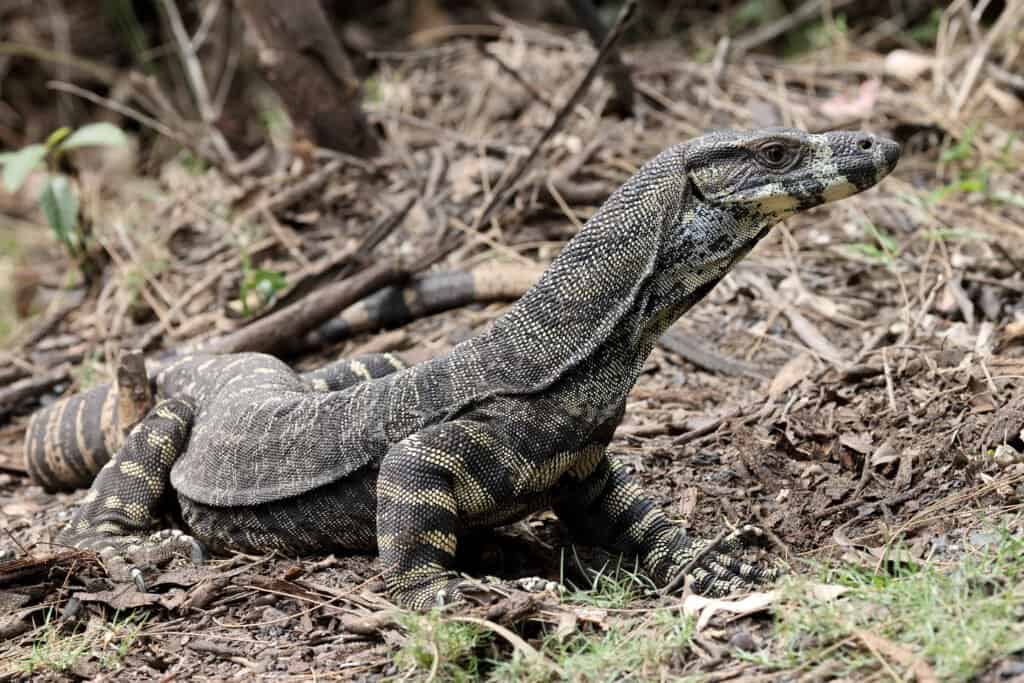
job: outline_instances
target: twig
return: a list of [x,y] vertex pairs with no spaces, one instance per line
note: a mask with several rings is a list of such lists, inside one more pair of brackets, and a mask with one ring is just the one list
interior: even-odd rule
[[892,376],[888,359],[885,349],[882,349],[882,359],[886,390],[887,395],[890,407],[893,413],[894,417],[898,414],[898,409],[896,401]]
[[550,99],[543,94],[526,79],[515,69],[497,55],[487,50],[484,44],[480,42],[474,42],[474,46],[481,55],[494,62],[499,68],[503,72],[514,80],[534,99],[549,109],[553,109],[554,105]]
[[166,14],[171,31],[177,45],[179,54],[196,101],[197,108],[204,123],[210,125],[214,119],[214,113],[209,94],[198,58],[194,50],[194,46],[188,35],[174,0],[162,0],[162,5]]
[[81,58],[73,55],[50,50],[40,46],[12,42],[0,41],[0,56],[12,56],[29,58],[75,69],[82,72],[103,83],[112,84],[118,81],[118,72],[98,62]]
[[70,375],[71,364],[64,364],[42,376],[32,377],[17,381],[0,390],[0,417],[5,416],[19,405],[22,401],[42,393],[55,385],[67,380]]
[[657,341],[661,347],[681,357],[691,363],[705,370],[731,376],[744,376],[761,380],[770,377],[758,366],[721,355],[706,348],[690,335],[675,331],[668,331]]
[[[604,72],[605,78],[612,84],[614,95],[610,103],[612,111],[622,116],[629,116],[633,114],[634,96],[634,89],[629,69],[622,61],[618,50],[612,48],[607,56]],[[595,47],[601,47],[607,38],[607,32],[598,13],[591,0],[570,0],[570,4],[575,12],[577,20],[590,37]]]
[[[786,14],[783,18],[771,23],[763,25],[745,37],[736,40],[732,50],[735,59],[747,52],[775,39],[792,29],[811,19],[822,10],[825,4],[825,0],[809,0],[795,10]],[[828,7],[833,11],[849,4],[853,0],[831,0]]]
[[197,54],[185,28],[176,4],[174,0],[162,0],[162,4],[178,49],[179,55],[195,99],[198,112],[213,145],[224,162],[233,166],[238,161],[226,141],[214,125],[216,115]]
[[279,295],[275,308],[279,309],[299,300],[321,284],[331,279],[344,277],[351,273],[359,257],[367,255],[396,228],[401,224],[415,203],[415,196],[410,196],[399,208],[372,227],[360,243],[352,249],[314,264],[299,274],[295,282]]
[[637,5],[637,0],[627,0],[588,70],[572,94],[556,114],[551,124],[537,139],[526,156],[522,157],[512,171],[503,177],[491,194],[491,198],[475,219],[473,225],[474,229],[478,229],[489,221],[493,213],[503,206],[510,198],[509,190],[519,179],[534,160],[545,142],[561,128],[569,114],[587,90],[614,46],[621,37],[628,22],[634,13]]
[[123,104],[101,96],[73,84],[60,81],[49,81],[46,86],[53,90],[71,93],[96,104],[105,107],[137,122],[174,141],[186,147],[191,150],[196,151],[196,146],[183,134],[173,130],[159,121],[135,109]]
[[1014,26],[1017,16],[1024,8],[1024,3],[1018,1],[1007,3],[1000,17],[986,35],[980,47],[975,50],[965,70],[965,74],[958,92],[952,106],[952,115],[958,115],[974,86],[989,53],[996,41],[1009,27]]

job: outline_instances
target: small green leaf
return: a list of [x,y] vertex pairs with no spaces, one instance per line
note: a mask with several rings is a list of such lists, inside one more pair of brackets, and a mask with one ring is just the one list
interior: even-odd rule
[[48,150],[52,150],[64,140],[72,131],[71,127],[64,126],[54,131],[46,140],[45,145]]
[[47,150],[45,146],[40,144],[34,144],[25,147],[11,155],[4,164],[3,173],[3,183],[5,191],[12,193],[18,191],[30,174],[46,156]]
[[65,139],[62,145],[62,149],[71,149],[89,146],[122,146],[127,144],[128,138],[121,129],[111,123],[101,122],[83,126]]
[[78,213],[79,203],[77,195],[66,177],[61,175],[57,175],[49,178],[40,197],[40,204],[48,221],[56,236],[68,249],[72,254],[76,252],[78,245]]

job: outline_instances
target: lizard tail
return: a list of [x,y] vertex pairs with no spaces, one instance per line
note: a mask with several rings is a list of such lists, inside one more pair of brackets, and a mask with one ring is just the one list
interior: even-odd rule
[[113,385],[105,384],[60,400],[34,414],[28,425],[25,441],[25,462],[32,481],[50,492],[71,490],[88,487],[96,475],[120,444],[118,394]]

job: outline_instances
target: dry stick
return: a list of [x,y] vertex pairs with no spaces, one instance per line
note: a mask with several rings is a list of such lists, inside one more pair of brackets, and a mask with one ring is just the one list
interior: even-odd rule
[[153,408],[154,398],[145,365],[145,360],[142,351],[137,349],[123,352],[119,358],[116,374],[116,383],[118,399],[118,425],[122,438],[126,437],[134,426]]
[[180,14],[174,0],[163,0],[162,4],[173,36],[177,45],[180,58],[193,93],[197,108],[204,125],[205,131],[225,164],[233,165],[238,162],[226,141],[214,125],[216,117],[201,66],[193,44],[187,33]]
[[[604,71],[605,78],[610,82],[613,88],[614,94],[610,102],[610,108],[614,113],[624,116],[632,116],[635,96],[629,69],[622,61],[618,50],[611,50],[608,55]],[[592,0],[569,0],[579,23],[590,37],[595,47],[600,47],[605,41],[607,37],[606,30]]]
[[995,43],[1010,26],[1014,26],[1018,15],[1024,8],[1024,3],[1019,1],[1009,3],[1005,6],[1002,14],[986,35],[980,48],[976,50],[966,68],[963,80],[952,106],[952,115],[957,116],[965,103],[975,84],[988,55]]
[[55,385],[67,380],[70,375],[71,365],[66,363],[47,373],[36,377],[31,377],[15,382],[0,390],[0,417],[6,416],[10,412],[16,408],[19,403],[48,389]]
[[549,109],[555,109],[552,101],[535,87],[514,68],[497,55],[486,49],[485,45],[480,42],[473,43],[479,54],[484,57],[494,62],[499,68],[503,72],[514,80],[535,100]]
[[[787,13],[784,17],[772,23],[764,25],[745,37],[736,40],[732,49],[734,59],[738,59],[745,53],[775,39],[793,28],[813,18],[825,6],[825,0],[810,0],[792,12]],[[828,7],[833,11],[851,3],[853,0],[831,0]]]
[[24,57],[72,68],[82,72],[101,82],[112,85],[118,80],[119,72],[101,63],[37,46],[14,42],[0,41],[0,56]]
[[707,371],[733,376],[744,376],[761,380],[768,379],[769,375],[761,367],[718,354],[700,344],[694,336],[679,331],[669,330],[658,340],[658,344],[663,348],[681,357],[691,363]]
[[635,11],[638,0],[627,0],[588,70],[572,94],[555,116],[551,124],[537,139],[526,156],[521,159],[511,172],[505,175],[491,193],[491,199],[473,222],[473,228],[478,229],[489,221],[494,212],[501,208],[511,197],[510,189],[519,179],[537,156],[542,145],[556,132],[561,128],[569,114],[587,90],[614,46],[624,33],[625,27]]
[[[198,148],[186,135],[170,128],[158,120],[130,107],[99,95],[70,83],[58,81],[49,81],[46,85],[50,89],[75,95],[120,114],[152,130],[198,154]],[[208,155],[199,155],[208,160]]]
[[361,243],[353,249],[333,257],[328,257],[312,265],[300,273],[297,280],[280,294],[276,306],[278,310],[297,301],[306,296],[320,284],[328,280],[344,277],[351,273],[360,255],[368,254],[396,228],[404,219],[415,203],[416,197],[410,196],[400,207],[373,226],[363,238]]

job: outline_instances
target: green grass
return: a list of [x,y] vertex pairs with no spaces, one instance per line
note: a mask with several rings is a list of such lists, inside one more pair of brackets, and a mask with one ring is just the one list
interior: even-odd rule
[[644,617],[619,620],[602,633],[594,634],[579,631],[563,636],[556,632],[545,636],[540,649],[547,659],[559,668],[553,675],[551,666],[541,666],[526,658],[518,657],[497,664],[491,669],[489,681],[522,681],[528,683],[541,683],[553,680],[583,681],[648,680],[682,680],[675,676],[664,675],[673,669],[678,670],[679,660],[689,657],[689,648],[694,632],[694,621],[667,610],[651,611]]
[[[1024,538],[1004,532],[992,532],[990,543],[946,564],[882,562],[878,571],[848,564],[810,576],[793,576],[780,586],[781,598],[772,609],[774,625],[757,652],[730,651],[733,657],[746,660],[765,671],[805,672],[829,663],[829,674],[859,680],[878,675],[914,678],[908,669],[924,662],[940,681],[969,681],[991,668],[1000,659],[1024,650]],[[519,633],[540,656],[526,653],[483,625],[468,624],[449,614],[407,615],[403,622],[407,640],[394,657],[401,676],[460,681],[593,681],[678,679],[679,672],[697,657],[691,650],[695,622],[671,609],[639,609],[647,583],[628,568],[616,566],[596,574],[591,588],[571,590],[564,597],[566,623],[525,626],[530,633]],[[812,582],[823,581],[848,588],[842,596],[827,601],[813,597]],[[906,558],[906,553],[893,552],[889,558]]]
[[18,669],[29,674],[48,672],[67,672],[80,662],[95,659],[102,670],[111,671],[120,668],[122,660],[136,642],[148,618],[146,614],[133,612],[123,617],[117,616],[110,622],[91,620],[84,630],[73,630],[69,633],[64,630],[61,624],[52,619],[53,613],[51,609],[38,635],[18,662]]
[[537,649],[543,658],[528,657],[517,651],[509,654],[507,644],[485,627],[459,621],[438,613],[402,615],[400,623],[405,631],[405,641],[393,657],[400,676],[408,676],[415,680],[426,678],[439,681],[518,681],[541,683],[554,680],[586,681],[635,680],[656,679],[673,664],[674,659],[686,657],[693,634],[693,621],[662,609],[638,617],[618,620],[605,631],[597,633],[575,625],[567,631],[549,627],[541,637]]
[[477,625],[451,620],[436,612],[422,614],[407,613],[399,618],[399,623],[405,631],[405,641],[394,657],[394,663],[401,672],[428,676],[434,680],[459,682],[480,680],[482,666],[492,641],[492,633]]
[[[997,542],[945,569],[927,563],[917,566],[900,565],[893,573],[875,573],[848,567],[833,572],[825,580],[849,587],[849,593],[829,603],[811,599],[806,578],[793,580],[784,587],[784,599],[776,611],[775,642],[752,659],[775,669],[809,669],[827,660],[842,662],[846,674],[857,679],[881,668],[880,656],[870,652],[857,636],[858,629],[886,639],[927,660],[941,681],[966,681],[986,670],[998,659],[1024,648],[1024,539],[1001,533]],[[886,665],[902,673],[900,663],[887,660]]]

